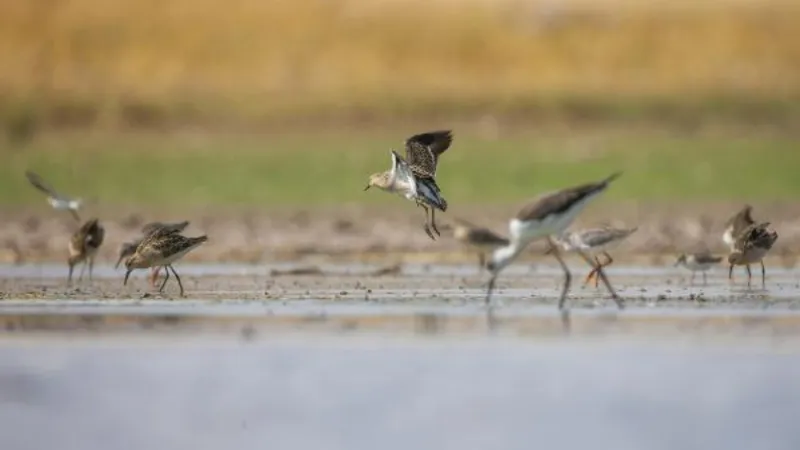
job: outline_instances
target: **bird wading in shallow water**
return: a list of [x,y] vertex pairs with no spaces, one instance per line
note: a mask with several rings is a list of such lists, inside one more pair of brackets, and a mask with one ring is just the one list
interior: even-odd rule
[[161,228],[145,238],[132,255],[125,262],[127,269],[123,284],[126,285],[132,270],[156,267],[164,267],[166,275],[159,289],[162,292],[170,276],[170,269],[177,280],[180,290],[180,296],[184,296],[184,291],[180,277],[172,265],[188,253],[207,241],[207,236],[187,237],[181,235],[173,229]]
[[703,283],[707,285],[707,272],[712,267],[722,261],[722,257],[716,257],[707,252],[700,252],[702,253],[686,254],[681,254],[676,261],[674,265],[676,267],[682,266],[691,271],[692,275],[690,280],[690,284],[694,283],[696,272],[702,272],[703,276]]
[[[189,221],[183,221],[181,222],[168,223],[162,222],[151,222],[144,225],[141,230],[141,237],[133,241],[123,243],[120,247],[118,256],[118,260],[115,265],[115,269],[118,268],[119,264],[126,258],[132,255],[145,238],[159,229],[165,229],[168,231],[181,232],[189,225]],[[149,277],[151,285],[154,287],[158,277],[160,266],[151,268]]]
[[750,285],[752,276],[750,266],[751,264],[760,263],[762,275],[762,287],[765,286],[765,268],[763,259],[773,246],[778,237],[777,232],[768,230],[769,222],[758,224],[752,224],[745,228],[736,240],[733,251],[728,256],[729,269],[728,280],[732,280],[733,267],[736,265],[745,265],[748,276],[748,286]]
[[448,206],[435,180],[439,157],[450,147],[453,139],[451,131],[446,130],[416,134],[405,141],[406,157],[405,161],[396,151],[392,150],[392,168],[384,172],[372,174],[366,187],[365,191],[374,186],[382,190],[395,193],[415,202],[417,206],[422,207],[425,212],[424,230],[432,240],[436,239],[433,233],[440,235],[435,219],[435,210],[445,212]]
[[[596,263],[584,280],[584,285],[594,279],[595,287],[598,287],[598,279],[597,274],[599,270],[612,264],[614,260],[607,252],[617,246],[625,239],[636,231],[639,227],[629,228],[602,227],[570,232],[566,231],[560,235],[554,238],[554,242],[565,252],[573,252],[580,251],[586,254],[590,254]],[[600,253],[605,257],[605,261],[601,262],[596,254]],[[552,253],[553,249],[552,247],[546,251],[546,255]]]
[[94,260],[97,252],[104,240],[105,231],[96,218],[86,221],[71,237],[68,247],[69,252],[68,263],[69,272],[68,275],[68,285],[72,283],[74,267],[79,263],[83,263],[79,279],[81,282],[87,263],[89,268],[89,279],[92,279]]
[[[543,195],[523,207],[509,223],[509,245],[496,249],[486,265],[491,274],[484,302],[491,307],[491,297],[497,276],[507,266],[525,249],[530,242],[540,239],[547,239],[551,249],[550,253],[556,258],[564,273],[565,278],[558,304],[563,319],[567,319],[567,312],[564,306],[567,293],[571,284],[571,273],[561,257],[561,252],[552,238],[564,232],[588,203],[604,192],[612,181],[619,177],[622,173],[616,173],[601,181],[579,185]],[[617,296],[601,267],[596,270],[620,310],[624,307],[622,299]],[[590,266],[595,267],[591,259],[580,250],[575,250]]]

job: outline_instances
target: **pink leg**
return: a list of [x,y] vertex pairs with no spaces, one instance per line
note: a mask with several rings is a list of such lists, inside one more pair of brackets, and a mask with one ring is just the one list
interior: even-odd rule
[[151,284],[154,288],[157,285],[157,281],[160,269],[160,267],[156,267],[151,269],[150,278]]

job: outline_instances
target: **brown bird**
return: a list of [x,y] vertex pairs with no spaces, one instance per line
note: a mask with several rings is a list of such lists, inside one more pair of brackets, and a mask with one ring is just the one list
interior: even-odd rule
[[75,265],[82,262],[83,264],[79,279],[81,281],[88,262],[89,270],[89,279],[92,279],[94,259],[96,254],[104,239],[104,229],[100,224],[97,218],[86,221],[73,235],[69,242],[69,253],[68,264],[69,268],[68,283],[72,284],[72,278]]
[[172,264],[200,245],[207,241],[207,236],[187,237],[181,235],[173,229],[167,228],[160,228],[145,238],[135,251],[126,261],[126,273],[123,284],[126,285],[132,270],[155,267],[164,267],[166,276],[158,291],[162,292],[170,276],[169,271],[171,270],[177,281],[180,289],[180,296],[185,295],[181,280]]
[[452,230],[454,238],[467,248],[476,251],[479,261],[479,270],[483,270],[485,266],[486,253],[490,252],[500,247],[509,245],[509,240],[497,234],[489,229],[475,225],[463,219],[454,218],[455,225],[446,224],[441,227],[447,230]]
[[724,223],[725,228],[722,239],[729,247],[733,252],[736,240],[747,227],[755,223],[754,219],[752,217],[752,205],[744,205],[744,207]]
[[452,144],[453,137],[451,130],[440,130],[414,135],[405,140],[405,161],[396,151],[392,150],[392,169],[383,172],[372,174],[364,191],[373,186],[388,192],[392,192],[414,201],[416,205],[424,209],[426,216],[424,226],[424,230],[431,239],[435,240],[434,233],[440,235],[435,219],[435,210],[445,212],[449,205],[442,195],[435,179],[439,158]]
[[768,230],[769,222],[758,224],[752,224],[745,228],[735,242],[734,249],[728,256],[729,270],[729,280],[732,280],[732,273],[734,265],[745,265],[748,276],[748,286],[750,285],[752,276],[750,266],[758,261],[761,265],[762,277],[762,286],[765,286],[765,268],[763,259],[773,246],[778,237],[777,232]]
[[[184,221],[180,222],[169,223],[161,222],[151,222],[144,225],[141,230],[142,236],[134,241],[126,242],[122,244],[119,251],[118,260],[115,265],[115,269],[118,268],[119,264],[126,258],[135,253],[136,249],[146,237],[160,229],[170,230],[176,232],[182,232],[188,225],[190,221]],[[155,287],[160,267],[152,268],[149,276],[151,285]]]

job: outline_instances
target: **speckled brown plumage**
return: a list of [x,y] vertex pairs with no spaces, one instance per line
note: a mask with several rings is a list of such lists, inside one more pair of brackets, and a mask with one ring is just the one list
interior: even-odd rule
[[748,276],[748,286],[752,277],[750,265],[757,262],[761,264],[762,274],[762,285],[765,285],[765,268],[763,259],[777,240],[778,236],[777,232],[768,230],[770,222],[766,222],[758,224],[752,224],[746,227],[736,239],[733,250],[728,256],[729,270],[729,279],[732,279],[732,273],[734,265],[745,265]]
[[756,223],[752,216],[752,205],[745,205],[742,209],[729,219],[725,223],[724,227],[723,240],[733,250],[737,239],[747,227]]
[[207,236],[187,237],[181,235],[173,229],[168,227],[158,229],[143,239],[134,252],[126,261],[126,274],[123,284],[127,284],[128,277],[133,270],[154,267],[164,267],[166,276],[159,290],[162,293],[169,278],[170,269],[175,276],[180,288],[180,295],[184,296],[184,290],[179,276],[172,265],[186,254],[207,241]]
[[79,263],[83,263],[82,269],[78,280],[82,280],[83,274],[87,264],[89,267],[89,278],[92,279],[94,259],[97,252],[104,240],[105,231],[98,219],[94,218],[87,221],[71,236],[68,247],[69,251],[68,264],[69,270],[68,279],[68,283],[72,283],[72,278],[75,265]]

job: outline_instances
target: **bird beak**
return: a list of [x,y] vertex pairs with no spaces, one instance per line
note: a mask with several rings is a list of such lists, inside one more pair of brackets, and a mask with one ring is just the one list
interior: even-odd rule
[[133,269],[128,269],[125,276],[123,285],[126,285],[128,280],[129,276],[131,273]]
[[368,184],[364,189],[364,191],[368,190],[371,186]]
[[123,256],[120,256],[118,260],[115,265],[115,269],[117,269],[123,259]]

